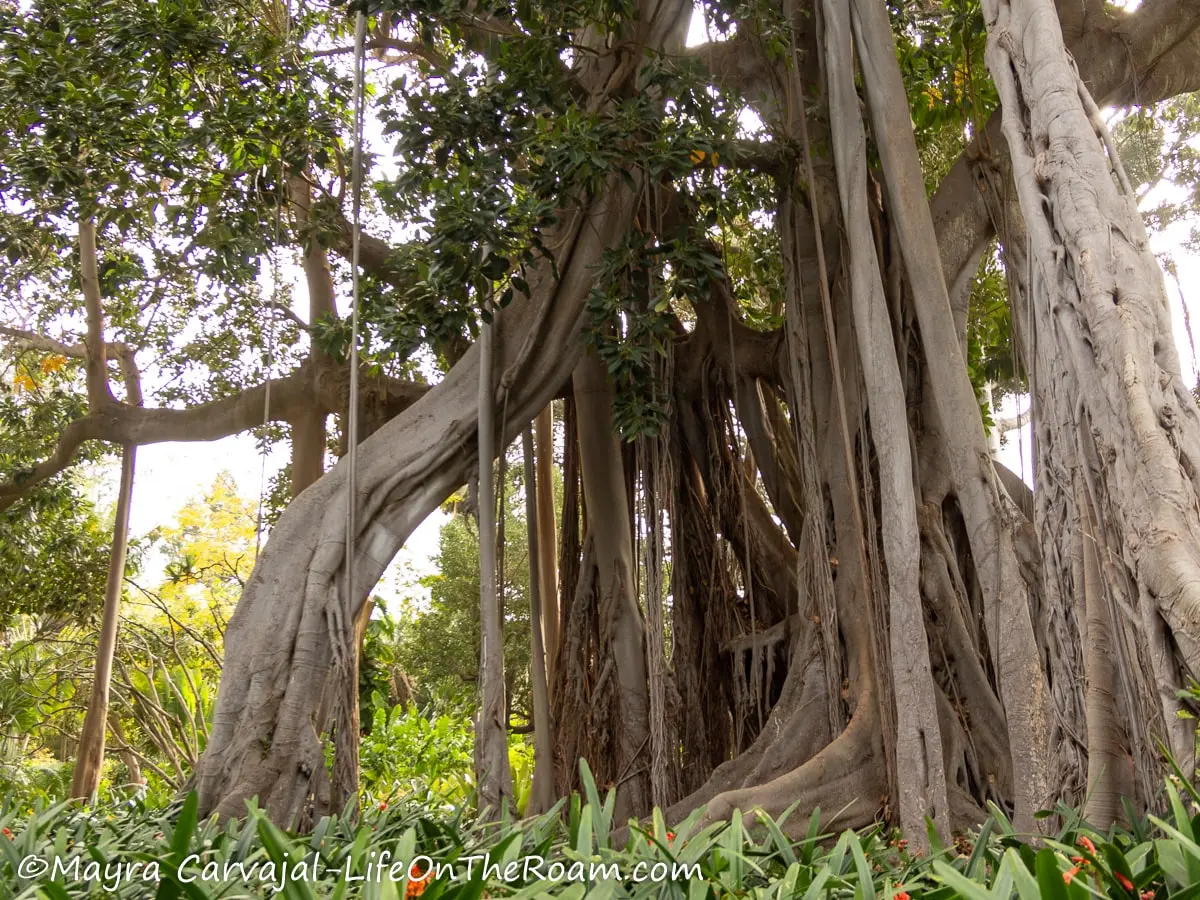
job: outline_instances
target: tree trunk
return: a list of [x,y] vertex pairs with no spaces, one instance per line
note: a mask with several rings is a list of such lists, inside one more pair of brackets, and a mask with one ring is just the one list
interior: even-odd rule
[[558,604],[557,545],[553,474],[554,464],[553,409],[549,403],[535,418],[536,458],[536,523],[538,553],[536,573],[539,583],[548,686],[554,683],[554,664],[559,644],[560,613]]
[[[881,640],[882,655],[890,649],[890,676],[879,680],[884,704],[893,695],[896,713],[885,716],[884,741],[895,746],[894,773],[901,823],[907,834],[920,839],[926,817],[945,835],[949,824],[940,732],[919,588],[919,537],[905,398],[868,210],[866,168],[866,142],[854,83],[852,41],[850,30],[850,0],[825,0],[826,54],[835,163],[849,248],[849,267],[855,331],[866,384],[872,439],[879,455],[883,554],[886,565],[889,600],[886,619],[891,646]],[[875,665],[885,670],[889,661],[882,658]]]
[[117,501],[109,566],[91,693],[80,736],[77,758],[71,785],[71,798],[86,800],[95,794],[101,778],[109,713],[109,699],[112,668],[119,628],[120,604],[123,588],[129,521],[136,457],[136,445],[127,445],[123,448],[121,477]]
[[634,574],[636,570],[621,448],[612,420],[613,391],[604,367],[594,350],[587,351],[573,376],[588,533],[594,549],[594,572],[583,569],[581,578],[596,578],[600,649],[616,683],[617,698],[611,727],[615,733],[615,768],[612,786],[617,789],[616,819],[647,813],[651,801],[647,771],[649,740],[649,706],[644,622],[635,590]]
[[512,788],[507,746],[507,709],[505,701],[504,656],[501,607],[497,589],[496,534],[496,492],[493,475],[493,462],[495,455],[494,392],[492,378],[494,356],[492,347],[493,325],[486,321],[482,324],[480,337],[478,445],[480,605],[481,640],[479,674],[480,705],[475,726],[475,771],[480,810],[484,815],[498,820],[505,806],[512,810]]
[[[989,39],[987,62],[1003,103],[1003,123],[1027,235],[1024,295],[1014,300],[1014,314],[1024,319],[1022,354],[1030,362],[1038,468],[1038,529],[1046,555],[1058,564],[1046,567],[1048,588],[1086,614],[1087,644],[1105,639],[1105,628],[1092,628],[1093,562],[1104,574],[1099,586],[1110,596],[1109,607],[1122,610],[1113,653],[1143,801],[1158,779],[1152,741],[1164,739],[1186,772],[1194,760],[1193,734],[1175,715],[1180,707],[1174,688],[1200,668],[1200,514],[1197,510],[1200,413],[1180,375],[1162,274],[1150,249],[1134,195],[1095,104],[1066,52],[1054,6],[1046,0],[989,0],[983,4]],[[1101,551],[1071,572],[1072,547],[1086,546],[1089,515]],[[1098,771],[1103,770],[1113,741],[1097,730]],[[1080,496],[1069,479],[1078,472],[1088,490]],[[1075,510],[1077,495],[1095,511]],[[1103,650],[1085,645],[1085,661]],[[1089,756],[1093,716],[1089,709]]]
[[[528,426],[522,434],[522,445],[524,462],[525,506],[528,548],[531,649],[531,677],[533,701],[534,750],[534,768],[531,794],[524,814],[528,816],[545,812],[554,804],[554,785],[553,726],[550,709],[543,621],[544,597],[539,575],[541,533],[536,521],[538,498],[533,429]],[[552,592],[549,596],[549,604],[554,604],[556,595]]]
[[[360,445],[356,584],[348,596],[344,590],[346,470],[341,462],[295,500],[276,524],[227,630],[225,660],[211,737],[196,773],[202,811],[241,816],[246,799],[256,796],[275,821],[293,825],[304,812],[328,808],[328,781],[321,740],[329,722],[314,720],[325,692],[340,628],[329,626],[355,616],[369,591],[411,531],[459,485],[477,463],[479,350],[472,346],[440,384]],[[508,409],[502,445],[549,402],[570,373],[579,352],[582,309],[603,250],[615,245],[630,227],[638,201],[640,172],[634,169],[632,185],[614,173],[597,196],[570,202],[557,218],[563,224],[546,235],[548,245],[556,246],[557,279],[545,260],[529,270],[530,301],[513,303],[498,320],[496,339],[498,380],[495,401]],[[681,1],[649,3],[636,29],[639,46],[673,52],[682,46],[692,8]],[[633,82],[636,67],[625,65],[609,84],[617,60],[605,56],[586,62],[581,81],[600,101]]]
[[[923,187],[923,179],[887,12],[880,0],[854,0],[856,27],[873,126],[878,143],[892,215],[896,220],[906,271],[911,283],[937,416],[956,497],[966,524],[976,570],[981,578],[985,602],[996,614],[987,618],[992,649],[996,656],[1000,690],[1008,715],[1014,769],[1024,775],[1017,786],[1016,827],[1033,831],[1035,813],[1050,802],[1049,750],[1050,716],[1049,694],[1037,652],[1027,592],[1017,574],[1017,558],[1006,522],[1012,521],[1011,502],[993,474],[982,422],[954,329],[946,285],[939,267],[928,264],[937,255],[937,241]],[[997,620],[1005,622],[1002,635]]]
[[[997,77],[1028,236],[1016,217],[1001,216],[1018,351],[1030,370],[1038,493],[993,465],[961,348],[974,231],[954,248],[935,234],[884,3],[875,0],[823,0],[824,46],[808,4],[784,4],[794,28],[795,65],[763,63],[774,83],[758,105],[768,126],[795,143],[810,121],[820,153],[804,170],[776,169],[786,329],[765,334],[743,323],[730,286],[717,279],[670,363],[669,474],[653,475],[670,517],[671,629],[645,626],[639,604],[628,464],[611,429],[612,390],[594,354],[579,361],[578,321],[602,251],[617,245],[645,197],[621,179],[560,217],[557,283],[543,265],[530,280],[536,302],[515,302],[497,322],[495,388],[479,397],[476,347],[422,401],[363,444],[361,586],[338,596],[345,477],[340,466],[309,488],[280,521],[233,620],[213,739],[199,770],[204,807],[232,814],[255,792],[278,820],[323,802],[321,739],[331,714],[312,700],[323,692],[341,628],[411,528],[477,465],[477,415],[507,402],[502,445],[543,409],[574,368],[579,455],[568,423],[559,639],[552,638],[553,579],[537,557],[552,548],[550,478],[526,476],[535,572],[551,678],[559,788],[583,754],[603,785],[618,786],[619,816],[641,812],[677,771],[688,796],[667,812],[679,818],[706,802],[708,821],[754,807],[776,815],[793,804],[841,812],[824,827],[898,818],[915,839],[927,812],[951,829],[979,820],[994,801],[1031,831],[1036,810],[1058,799],[1082,803],[1086,770],[1098,819],[1114,818],[1122,795],[1145,801],[1157,783],[1153,738],[1164,737],[1186,765],[1192,742],[1173,692],[1199,665],[1200,416],[1179,379],[1162,288],[1117,163],[1105,159],[1093,108],[1068,67],[1049,0],[988,0],[989,64]],[[689,7],[649,9],[639,39],[652,49],[678,48]],[[871,191],[852,56],[857,47],[883,190]],[[596,105],[620,54],[596,53],[580,66]],[[647,600],[660,590],[651,575],[663,550],[647,542]],[[799,79],[828,92],[810,106]],[[539,427],[539,467],[551,458]],[[956,258],[946,276],[929,262]]]
[[[292,419],[291,495],[296,496],[323,475],[326,449],[326,417],[324,411],[314,406],[301,412]],[[328,252],[311,233],[306,239],[302,259],[309,300],[309,324],[314,325],[324,317],[336,315],[335,292],[328,259]],[[294,175],[289,181],[291,199],[295,209],[298,230],[302,232],[310,226],[312,199],[312,188],[306,178]],[[332,362],[328,355],[318,348],[310,337],[309,358],[311,378],[318,379]]]

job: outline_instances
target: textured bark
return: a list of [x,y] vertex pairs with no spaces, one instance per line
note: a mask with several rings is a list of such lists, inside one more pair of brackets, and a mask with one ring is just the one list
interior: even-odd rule
[[[1199,598],[1196,593],[1198,517],[1195,461],[1200,450],[1200,415],[1179,375],[1162,276],[1149,247],[1135,200],[1092,98],[1070,62],[1053,8],[1042,2],[993,2],[984,5],[989,41],[987,61],[1004,105],[1004,130],[1012,159],[1021,211],[1028,230],[1025,352],[1032,361],[1040,495],[1067,497],[1073,494],[1072,472],[1083,473],[1105,551],[1097,560],[1105,570],[1104,582],[1124,620],[1116,656],[1135,750],[1149,738],[1165,739],[1186,768],[1194,751],[1188,729],[1179,726],[1172,686],[1196,671]],[[1046,521],[1046,503],[1039,503],[1039,529],[1062,562],[1070,558],[1058,542],[1081,540],[1074,529],[1086,528],[1087,510],[1075,514],[1070,531]],[[1083,610],[1090,580],[1085,564],[1056,585]],[[1085,452],[1076,439],[1080,429],[1090,430],[1094,452]],[[1142,782],[1152,759],[1136,760]],[[1157,691],[1158,709],[1144,702]]]
[[[891,214],[895,220],[924,346],[934,408],[942,427],[943,445],[987,607],[996,614],[988,618],[1002,699],[1008,712],[1014,767],[1023,773],[1016,800],[1016,825],[1032,830],[1034,813],[1048,805],[1050,794],[1050,706],[1048,690],[1037,653],[1028,595],[1019,577],[1011,527],[1015,511],[992,469],[980,415],[951,319],[948,293],[940,269],[927,263],[937,252],[936,234],[923,191],[923,179],[910,121],[895,104],[906,102],[894,42],[884,6],[874,0],[855,0],[857,31],[873,126],[878,142]],[[989,623],[1003,620],[1003,631]]]
[[892,689],[879,702],[894,696],[896,714],[885,727],[883,739],[895,743],[895,772],[900,821],[908,834],[919,836],[927,817],[944,833],[949,825],[941,740],[918,584],[920,552],[905,401],[880,270],[867,211],[866,142],[855,91],[849,0],[825,0],[826,54],[834,153],[848,244],[854,327],[865,379],[873,443],[879,455],[883,553],[886,564],[889,599],[887,610],[890,659],[876,659],[877,667],[891,666],[890,679],[879,681]]
[[[1200,90],[1200,6],[1188,0],[1146,0],[1131,14],[1108,9],[1100,19],[1083,20],[1077,0],[1058,0],[1057,9],[1072,25],[1066,43],[1096,101],[1102,105],[1151,104],[1177,94]],[[942,270],[951,295],[955,326],[965,351],[968,285],[1000,224],[990,209],[1012,182],[1011,162],[1002,131],[1001,111],[992,114],[981,132],[943,178],[929,204],[937,232]]]
[[1105,829],[1122,818],[1122,799],[1133,797],[1132,782],[1127,771],[1125,745],[1115,695],[1117,676],[1114,655],[1112,624],[1098,560],[1100,551],[1096,522],[1082,484],[1077,481],[1078,504],[1083,517],[1081,524],[1082,613],[1086,623],[1083,639],[1086,650],[1084,665],[1086,680],[1086,711],[1088,758],[1086,819],[1098,828]]
[[595,574],[584,568],[581,578],[596,578],[599,648],[617,688],[614,719],[610,719],[615,765],[610,786],[617,789],[616,818],[646,813],[650,807],[648,768],[649,732],[649,705],[644,622],[638,602],[635,583],[636,564],[632,542],[633,531],[626,499],[626,480],[619,441],[612,421],[612,389],[606,370],[593,350],[586,353],[573,375],[575,404],[579,414],[579,440],[588,532],[593,545]]

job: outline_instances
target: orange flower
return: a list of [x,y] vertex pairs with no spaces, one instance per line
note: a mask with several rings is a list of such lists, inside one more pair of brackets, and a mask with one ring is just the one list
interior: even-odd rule
[[1077,865],[1081,866],[1086,865],[1087,861],[1084,857],[1080,856],[1071,856],[1071,861]]
[[911,900],[910,895],[906,892],[902,891],[894,894],[894,900]]
[[1124,875],[1118,872],[1114,872],[1114,876],[1123,887],[1128,891],[1132,892],[1134,889],[1134,884]]
[[673,841],[675,838],[675,833],[672,831],[666,831],[666,839],[669,841]]
[[1063,879],[1065,884],[1070,884],[1074,877],[1080,870],[1080,866],[1075,866],[1070,870],[1063,873]]
[[430,869],[414,878],[411,869],[409,873],[409,880],[406,889],[406,898],[412,898],[419,897],[426,889],[433,876],[432,866]]
[[1078,845],[1082,847],[1087,851],[1093,855],[1095,855],[1097,851],[1095,846],[1089,838],[1085,836],[1080,836],[1077,841]]
[[6,838],[13,839],[13,833],[8,827],[3,827],[0,831]]
[[380,811],[386,811],[388,807],[388,805],[386,801],[380,803],[379,808]]

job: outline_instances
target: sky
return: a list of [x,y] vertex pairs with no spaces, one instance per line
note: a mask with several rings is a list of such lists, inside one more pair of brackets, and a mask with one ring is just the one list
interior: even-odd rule
[[[223,471],[232,475],[242,496],[256,498],[269,486],[264,477],[264,462],[251,435],[241,435],[207,443],[167,443],[139,447],[131,525],[132,535],[142,535],[159,525],[171,523],[183,505],[200,497]],[[419,603],[428,597],[428,591],[414,584],[417,578],[436,573],[434,558],[437,552],[439,529],[448,518],[438,510],[416,529],[384,577],[377,594],[387,603],[403,595]],[[1200,261],[1179,249],[1188,232],[1189,223],[1179,223],[1151,240],[1156,252],[1171,252],[1179,267],[1180,280],[1189,295],[1189,310],[1195,315],[1200,272]],[[1029,426],[1010,433],[997,458],[1032,485],[1032,451]],[[1170,278],[1167,282],[1183,375],[1189,385],[1197,383],[1196,362],[1183,327],[1183,299]],[[118,471],[115,465],[106,469],[96,492],[101,505],[114,498]],[[278,447],[266,459],[265,478],[269,478],[287,463],[287,447]],[[290,267],[296,285],[293,297],[298,313],[308,306],[303,281],[295,267]],[[694,15],[688,37],[689,47],[706,40],[702,17]],[[1028,398],[1007,398],[998,413],[1009,417],[1028,404]],[[147,563],[151,579],[162,564],[153,558]],[[367,142],[381,146],[382,135],[368,131]],[[386,171],[390,162],[385,152],[379,160]],[[1147,199],[1155,203],[1161,192]]]

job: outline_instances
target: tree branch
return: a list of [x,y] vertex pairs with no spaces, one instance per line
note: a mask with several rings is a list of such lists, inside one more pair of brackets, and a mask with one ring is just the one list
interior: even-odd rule
[[108,382],[106,362],[106,346],[103,335],[104,323],[102,300],[99,283],[96,244],[96,231],[94,218],[87,218],[80,221],[78,238],[81,284],[85,307],[87,326],[87,332],[84,342],[86,350],[85,365],[89,403],[94,411],[114,401]]
[[[426,62],[437,70],[444,72],[450,70],[450,63],[442,54],[422,43],[387,37],[378,37],[364,42],[364,50],[369,51],[392,50],[402,55],[398,57],[378,57],[383,61],[390,64],[420,59]],[[314,51],[310,54],[313,58],[330,57],[354,52],[355,47],[349,45]]]
[[[141,445],[166,442],[205,442],[221,439],[262,425],[268,383],[271,391],[270,421],[289,422],[317,408],[327,413],[339,412],[345,407],[349,378],[338,370],[332,378],[315,378],[313,366],[305,364],[287,376],[259,384],[230,397],[186,409],[146,408],[113,400],[104,407],[70,423],[61,434],[54,453],[32,469],[0,485],[0,512],[7,508],[35,486],[61,472],[72,463],[83,441],[102,440],[114,443]],[[363,377],[363,391],[380,394],[394,416],[427,392],[429,386],[378,376]]]

